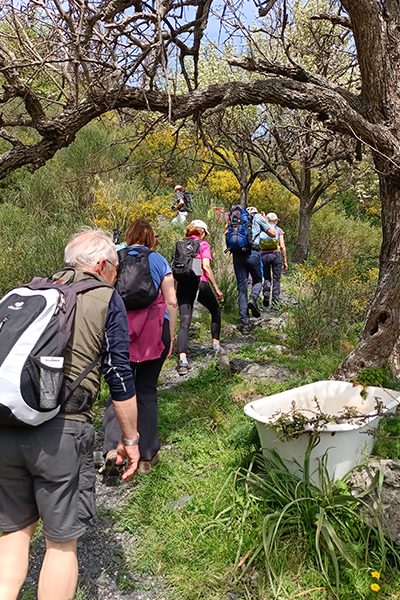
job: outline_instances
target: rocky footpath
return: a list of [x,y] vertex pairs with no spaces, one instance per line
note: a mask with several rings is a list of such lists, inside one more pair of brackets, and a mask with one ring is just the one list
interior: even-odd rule
[[[137,575],[129,566],[131,557],[135,554],[136,536],[126,531],[118,531],[112,512],[122,507],[130,495],[135,493],[136,480],[126,483],[117,477],[104,477],[96,471],[96,491],[97,513],[93,526],[78,542],[79,582],[76,600],[172,600],[176,597],[169,591],[162,577],[149,574]],[[290,374],[289,369],[265,363],[261,364],[229,356],[238,353],[244,345],[251,344],[254,338],[252,334],[242,335],[236,326],[230,324],[222,333],[222,344],[229,354],[221,357],[218,362],[219,367],[240,374],[249,380],[267,379],[276,382],[286,379]],[[193,367],[187,376],[179,376],[175,368],[163,369],[161,376],[161,389],[171,389],[180,382],[190,377],[200,368],[213,358],[212,348],[191,342],[189,346],[189,356],[195,360]],[[259,319],[251,319],[253,327],[270,328],[276,332],[276,344],[261,348],[264,353],[270,350],[274,352],[289,353],[285,346],[286,336],[281,332],[287,322],[287,313],[279,314],[271,310],[266,310]],[[32,592],[37,583],[41,564],[45,553],[45,543],[42,535],[36,537],[31,546],[29,572],[19,599],[32,600]],[[102,434],[97,432],[95,449],[101,449]],[[188,498],[178,498],[175,503],[177,507],[186,502]]]

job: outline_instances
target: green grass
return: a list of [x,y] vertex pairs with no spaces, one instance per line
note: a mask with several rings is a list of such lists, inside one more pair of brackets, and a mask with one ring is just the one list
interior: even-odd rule
[[391,416],[383,418],[379,423],[377,434],[377,439],[372,453],[377,457],[395,460],[400,460],[400,416]]
[[[139,534],[139,546],[134,558],[136,568],[145,571],[161,571],[179,594],[186,598],[221,598],[233,585],[234,576],[233,569],[237,546],[235,530],[226,531],[223,517],[215,519],[222,507],[231,503],[231,486],[225,486],[226,474],[249,460],[249,456],[258,446],[258,439],[252,422],[244,418],[242,409],[231,401],[230,394],[236,383],[212,365],[190,380],[181,384],[177,392],[160,392],[159,409],[160,436],[166,449],[162,452],[160,462],[148,477],[142,478],[128,504],[119,515],[119,525]],[[174,502],[184,497],[187,501],[183,506],[174,507]]]
[[[371,571],[382,569],[381,598],[394,598],[389,591],[398,587],[399,579],[396,573],[396,554],[390,545],[386,546],[378,532],[369,528],[355,510],[356,502],[348,493],[346,485],[328,482],[323,491],[289,474],[280,466],[272,468],[271,463],[258,455],[259,443],[254,423],[244,415],[242,407],[244,402],[254,395],[255,384],[219,371],[214,362],[172,391],[159,391],[159,427],[162,444],[161,460],[147,477],[139,477],[128,503],[116,515],[118,527],[129,530],[138,537],[132,568],[144,573],[162,574],[179,599],[225,599],[228,591],[253,600],[289,599],[312,590],[309,597],[328,600],[343,598],[354,600],[370,598]],[[265,385],[264,392],[272,394],[306,382],[300,374],[288,382]],[[308,372],[315,379],[317,374],[309,363]],[[322,358],[314,363],[318,370],[324,362]]]

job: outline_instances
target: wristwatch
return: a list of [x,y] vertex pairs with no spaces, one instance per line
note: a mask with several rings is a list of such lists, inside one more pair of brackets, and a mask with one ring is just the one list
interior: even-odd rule
[[138,444],[140,439],[140,435],[138,432],[138,436],[137,439],[134,440],[126,439],[122,434],[121,438],[121,442],[125,445],[129,446],[133,446]]

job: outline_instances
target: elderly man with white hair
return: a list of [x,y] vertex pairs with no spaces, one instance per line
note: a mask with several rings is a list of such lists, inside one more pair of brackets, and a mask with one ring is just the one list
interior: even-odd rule
[[105,284],[78,294],[74,323],[64,359],[64,378],[67,383],[75,380],[78,372],[83,372],[100,354],[102,367],[98,365],[90,371],[70,395],[57,416],[39,426],[23,427],[0,426],[0,575],[0,600],[16,600],[28,572],[30,542],[41,517],[46,545],[46,552],[39,577],[38,600],[71,600],[74,596],[78,578],[77,539],[84,534],[93,519],[95,510],[95,476],[93,454],[94,431],[91,422],[91,408],[99,390],[102,370],[111,392],[116,415],[122,430],[122,437],[117,449],[118,454],[117,465],[127,458],[127,466],[122,478],[127,480],[134,474],[139,460],[136,399],[134,383],[129,361],[129,335],[126,311],[122,300],[112,287],[116,280],[118,269],[118,259],[111,235],[103,231],[87,229],[73,237],[65,250],[65,262],[68,268],[62,269],[53,276],[54,282],[61,284],[72,276],[74,280],[93,279]]

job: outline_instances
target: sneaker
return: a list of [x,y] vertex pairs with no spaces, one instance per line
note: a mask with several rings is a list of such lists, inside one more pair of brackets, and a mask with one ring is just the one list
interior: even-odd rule
[[111,477],[112,476],[117,477],[120,473],[123,465],[116,465],[116,460],[118,455],[116,448],[108,452],[105,459],[104,465],[99,469],[99,473],[105,476]]
[[227,354],[227,351],[223,348],[220,345],[219,348],[213,351],[214,356],[222,356]]
[[179,375],[186,375],[189,371],[189,365],[187,364],[179,364],[176,368],[177,371]]
[[158,462],[159,458],[159,456],[158,451],[150,461],[140,460],[138,464],[138,470],[137,468],[138,473],[144,475],[149,474],[153,466]]
[[270,300],[269,295],[264,295],[263,298],[263,305],[264,307],[268,307],[270,303]]
[[261,315],[260,311],[258,308],[257,303],[257,299],[254,297],[250,296],[249,300],[248,301],[248,309],[252,312],[252,316],[256,318],[259,318]]

